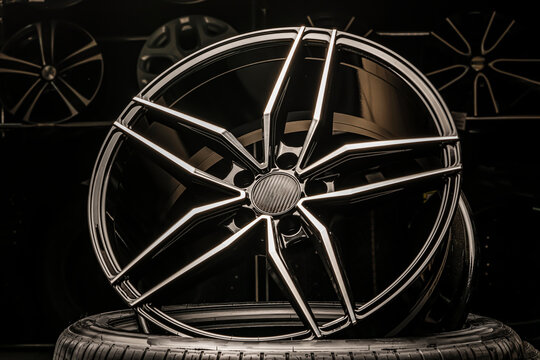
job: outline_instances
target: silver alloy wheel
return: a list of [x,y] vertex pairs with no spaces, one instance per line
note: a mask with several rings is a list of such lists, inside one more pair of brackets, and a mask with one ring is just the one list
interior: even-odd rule
[[[299,338],[320,338],[355,325],[360,326],[420,282],[431,289],[441,275],[449,250],[449,227],[458,202],[461,166],[459,140],[449,113],[439,95],[422,74],[396,54],[366,39],[334,30],[301,27],[264,30],[228,39],[193,54],[164,72],[135,97],[115,123],[103,145],[94,170],[89,197],[89,223],[96,255],[109,281],[122,298],[145,319],[171,333],[248,341]],[[263,239],[268,266],[290,303],[303,328],[262,335],[235,335],[207,331],[173,319],[164,312],[156,300],[162,292],[211,264],[253,236]],[[366,301],[355,300],[354,275],[347,271],[338,230],[325,222],[324,208],[329,207],[345,214],[359,204],[370,204],[422,186],[420,207],[438,197],[427,221],[420,221],[423,236],[410,259],[393,279]],[[132,240],[125,236],[113,208],[122,208],[122,201],[109,200],[128,188],[116,174],[140,149],[180,182],[176,189],[184,196],[190,188],[201,187],[209,199],[213,192],[223,194],[214,201],[180,201],[185,209],[148,243],[131,246]],[[258,120],[261,127],[241,130],[219,126],[220,119],[201,119],[177,109],[208,84],[224,79],[234,71],[270,63],[280,66]],[[314,314],[297,277],[299,263],[289,263],[288,250],[307,239],[313,240],[342,308],[342,314]],[[168,252],[196,228],[198,236],[222,224],[228,233],[211,246],[148,285],[132,280],[142,273],[155,275],[162,264],[152,260]],[[331,109],[341,88],[334,83],[343,74],[335,68],[354,71],[365,85],[362,111],[378,114],[370,123]],[[300,67],[318,79],[314,90],[310,120],[288,120],[283,111],[289,104],[303,101],[302,96],[287,97],[294,87],[295,80],[307,78],[294,73]],[[185,131],[192,137],[200,137],[208,147],[200,146],[188,156],[170,148],[149,132],[147,116],[153,116],[156,123]],[[381,85],[372,85],[381,79],[393,95],[399,91],[411,95],[393,103],[393,96],[378,110],[374,106],[384,92]],[[367,162],[374,172],[346,177],[363,162]],[[243,86],[264,87],[246,75],[234,74]],[[415,304],[398,326],[404,327],[421,305]],[[212,169],[224,160],[231,164],[222,175]],[[423,120],[403,113],[409,108],[416,108]],[[395,157],[401,160],[386,167],[377,165]],[[376,123],[386,117],[395,130]],[[302,140],[296,146],[288,137],[302,135]],[[414,300],[421,304],[428,300],[429,292]],[[373,103],[364,95],[369,88],[374,92]],[[403,169],[398,164],[416,164],[415,168]],[[314,75],[306,62],[321,70]],[[212,67],[223,63],[229,68],[218,70]],[[205,98],[203,110],[212,111]],[[173,98],[166,92],[179,88]],[[250,214],[240,222],[238,213]],[[337,177],[331,177],[335,169],[341,169]],[[404,121],[402,125],[388,114]],[[414,159],[402,161],[402,155]]]

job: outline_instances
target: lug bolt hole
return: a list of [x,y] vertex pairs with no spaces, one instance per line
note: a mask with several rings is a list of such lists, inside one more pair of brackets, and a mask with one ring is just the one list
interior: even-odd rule
[[319,180],[314,180],[306,183],[305,188],[305,192],[307,196],[322,194],[327,192],[327,186],[323,181]]
[[296,165],[298,158],[294,153],[284,153],[276,159],[276,163],[279,168],[284,170],[288,170],[293,168]]
[[239,187],[243,188],[247,187],[252,184],[254,180],[254,176],[253,175],[250,171],[246,170],[242,170],[235,175],[233,180],[235,185]]
[[282,234],[286,236],[293,236],[297,234],[298,234],[301,229],[301,221],[299,217],[294,215],[287,215],[280,219],[279,223],[278,224],[278,231]]
[[245,208],[243,207],[238,210],[234,217],[234,223],[237,227],[241,228],[245,226],[255,218],[255,214],[251,209]]

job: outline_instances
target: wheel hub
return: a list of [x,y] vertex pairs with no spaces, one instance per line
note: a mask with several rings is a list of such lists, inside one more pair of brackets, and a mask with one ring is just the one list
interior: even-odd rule
[[274,215],[278,215],[283,214],[294,208],[301,196],[301,190],[299,182],[292,176],[285,173],[278,172],[263,177],[258,180],[252,188],[251,197],[254,207],[263,214]]
[[57,71],[55,67],[51,65],[47,65],[42,68],[41,73],[42,78],[46,81],[51,81],[55,79],[57,74]]

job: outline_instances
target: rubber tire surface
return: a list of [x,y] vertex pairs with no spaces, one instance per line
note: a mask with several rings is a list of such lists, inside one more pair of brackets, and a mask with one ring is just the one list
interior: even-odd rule
[[241,342],[199,338],[183,338],[179,336],[143,334],[136,331],[136,321],[133,311],[127,310],[94,315],[76,322],[66,329],[59,337],[55,348],[54,359],[73,359],[96,360],[114,359],[121,360],[136,359],[173,360],[384,360],[501,360],[514,359],[537,360],[538,353],[533,347],[522,341],[512,329],[500,322],[489,318],[472,315],[468,318],[464,328],[460,330],[420,337],[373,339],[326,340],[258,342]]

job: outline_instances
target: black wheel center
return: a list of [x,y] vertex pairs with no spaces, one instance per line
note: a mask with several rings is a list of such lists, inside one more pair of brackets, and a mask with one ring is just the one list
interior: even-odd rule
[[285,213],[293,208],[301,198],[301,190],[299,182],[293,176],[283,173],[274,173],[266,176],[258,180],[254,185],[252,189],[251,196],[254,207],[261,212],[270,215],[277,215]]

